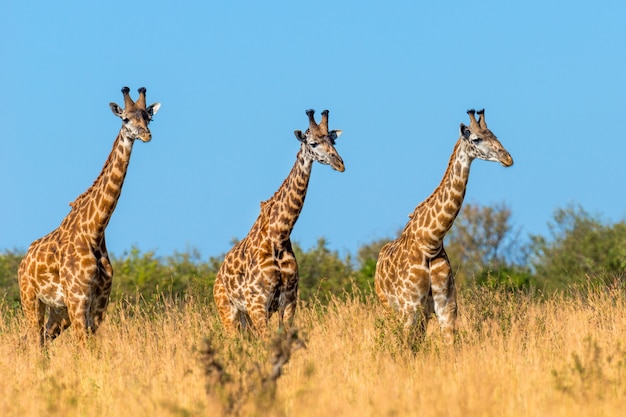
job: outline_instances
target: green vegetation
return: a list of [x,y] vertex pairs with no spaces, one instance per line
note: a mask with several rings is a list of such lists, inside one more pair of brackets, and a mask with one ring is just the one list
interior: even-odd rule
[[[484,206],[466,204],[446,239],[446,247],[460,291],[472,291],[482,288],[540,294],[562,291],[567,292],[582,285],[607,285],[622,282],[626,268],[626,222],[610,224],[576,206],[556,210],[554,217],[549,224],[551,237],[530,235],[528,239],[521,239],[519,230],[512,225],[512,212],[506,205]],[[165,295],[181,299],[189,295],[202,302],[211,300],[213,282],[224,255],[205,259],[195,250],[163,257],[133,247],[129,251],[111,256],[115,273],[112,301],[138,296],[149,302]],[[327,242],[321,237],[313,248],[304,249],[296,242],[294,248],[299,265],[301,299],[325,303],[333,297],[343,298],[357,293],[364,298],[372,293],[376,261],[379,249],[393,237],[374,241],[359,248],[355,256],[343,256],[328,248]],[[17,284],[17,269],[23,253],[17,250],[6,250],[0,253],[0,297],[8,306],[19,307],[19,292]]]
[[564,209],[557,210],[552,223],[550,223],[551,239],[547,239],[541,236],[532,236],[531,251],[533,259],[532,263],[538,285],[548,290],[555,290],[583,285],[590,282],[595,284],[610,283],[614,280],[623,280],[623,275],[626,268],[626,223],[623,221],[613,224],[604,223],[598,216],[591,215],[579,206],[570,206]]
[[19,290],[17,280],[17,272],[19,264],[23,256],[23,252],[7,250],[3,253],[0,253],[0,300],[4,298],[10,306],[15,307],[19,306]]

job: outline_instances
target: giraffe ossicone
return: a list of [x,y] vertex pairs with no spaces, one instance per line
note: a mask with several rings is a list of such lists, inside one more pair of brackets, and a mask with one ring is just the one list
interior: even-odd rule
[[265,336],[268,331],[268,322],[273,313],[278,312],[279,328],[292,322],[297,304],[298,292],[298,265],[291,245],[290,234],[302,210],[314,161],[328,165],[341,173],[345,169],[343,161],[335,149],[335,141],[341,134],[342,130],[328,130],[328,110],[323,111],[320,123],[316,123],[313,110],[306,110],[310,125],[305,132],[295,129],[294,134],[301,143],[295,163],[286,179],[270,199],[261,203],[260,214],[246,237],[237,243],[227,254],[217,274],[214,287],[214,297],[221,321],[227,333],[232,334],[248,326],[258,335]]
[[487,128],[484,111],[468,110],[470,125],[460,124],[460,133],[441,183],[428,198],[418,205],[409,216],[409,221],[398,238],[382,247],[380,251],[375,274],[375,291],[382,304],[400,313],[411,340],[423,337],[429,317],[435,313],[439,322],[445,343],[453,343],[456,326],[457,309],[456,290],[452,270],[443,245],[444,238],[460,211],[464,198],[472,161],[476,159],[499,162],[506,167],[513,165],[513,159],[494,134]]
[[[18,269],[18,278],[22,308],[31,334],[38,334],[41,344],[58,336],[63,330],[72,325],[78,338],[84,340],[87,335],[95,332],[103,321],[108,304],[112,283],[113,272],[105,242],[105,230],[121,193],[135,139],[145,142],[150,141],[152,136],[148,127],[149,123],[160,107],[160,102],[147,106],[145,100],[146,88],[140,88],[137,101],[133,103],[128,86],[121,89],[124,99],[124,109],[115,103],[110,103],[111,112],[122,119],[122,126],[114,142],[113,147],[99,175],[90,188],[70,203],[71,209],[58,228],[31,244]],[[46,310],[50,311],[47,322],[44,326]]]

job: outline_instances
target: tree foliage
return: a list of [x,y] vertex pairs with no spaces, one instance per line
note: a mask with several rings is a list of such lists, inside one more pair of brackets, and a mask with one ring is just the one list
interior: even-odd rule
[[9,305],[18,306],[20,300],[18,283],[17,278],[17,273],[19,265],[25,253],[16,250],[8,250],[0,253],[0,300],[4,299]]
[[359,268],[356,274],[355,279],[358,288],[359,288],[366,294],[373,290],[373,284],[378,256],[380,251],[384,245],[388,243],[392,239],[384,238],[362,246],[358,249],[356,261]]
[[572,205],[556,210],[553,221],[549,225],[551,239],[541,236],[531,236],[532,241],[531,245],[536,278],[544,288],[551,290],[570,287],[576,285],[605,279],[607,277],[612,280],[615,276],[622,276],[626,268],[626,225],[623,221],[613,224],[608,224],[604,222],[597,216],[592,215],[579,206]]
[[504,203],[492,206],[482,206],[474,204],[466,204],[463,208],[446,238],[445,247],[458,283],[463,286],[483,285],[492,286],[502,286],[513,289],[528,288],[533,284],[530,270],[526,265],[527,260],[526,249],[520,242],[519,231],[513,227],[511,220],[512,211]]
[[114,280],[112,298],[117,299],[127,295],[141,294],[145,299],[151,299],[159,296],[163,293],[181,296],[192,289],[195,296],[206,300],[212,298],[212,288],[216,274],[223,258],[209,258],[208,262],[202,261],[200,253],[195,249],[184,253],[176,252],[172,255],[167,257],[158,257],[151,251],[142,253],[138,247],[132,247],[130,251],[123,253],[121,257],[112,257],[112,266],[114,270]]
[[[556,290],[591,282],[601,285],[626,276],[626,222],[608,224],[577,206],[556,210],[553,220],[549,224],[550,236],[531,235],[525,243],[521,240],[519,230],[512,225],[512,214],[510,208],[503,204],[488,206],[466,204],[446,238],[446,248],[460,289],[492,288]],[[148,301],[159,298],[164,294],[177,297],[192,296],[201,301],[210,302],[216,274],[223,260],[223,256],[204,258],[194,249],[165,256],[157,256],[153,251],[143,252],[136,246],[118,256],[111,257],[114,274],[112,300],[138,296]],[[304,300],[314,299],[324,302],[332,297],[342,297],[356,290],[365,295],[371,294],[379,250],[391,239],[382,238],[361,246],[354,257],[349,254],[342,257],[338,251],[329,249],[327,241],[321,237],[312,248],[305,250],[294,242],[294,250],[299,266],[300,286],[300,298]],[[24,253],[16,250],[0,252],[0,300],[19,307],[19,289],[17,283],[17,270]]]
[[316,246],[310,250],[305,252],[298,244],[294,244],[294,252],[298,263],[300,299],[309,299],[314,297],[325,299],[331,295],[341,296],[343,292],[351,287],[350,284],[354,277],[354,273],[350,258],[342,259],[337,251],[333,251],[328,248],[325,238],[320,238],[317,242]]

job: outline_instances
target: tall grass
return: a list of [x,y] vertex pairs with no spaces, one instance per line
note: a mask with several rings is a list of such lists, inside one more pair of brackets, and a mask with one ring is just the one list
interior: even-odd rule
[[245,338],[229,339],[223,335],[213,307],[190,299],[178,300],[165,297],[156,301],[127,300],[111,305],[105,323],[86,347],[75,346],[69,330],[43,351],[23,340],[23,315],[0,304],[0,416],[165,416],[232,415],[309,416],[522,416],[623,415],[626,398],[626,291],[622,285],[581,289],[573,296],[554,296],[544,299],[498,290],[478,289],[462,293],[459,302],[459,332],[453,348],[442,343],[435,320],[431,320],[427,338],[415,349],[406,349],[398,321],[370,297],[357,294],[343,300],[335,298],[327,305],[313,303],[300,305],[295,322],[300,335],[306,342],[306,348],[293,351],[274,385],[268,385],[276,355],[270,343]]

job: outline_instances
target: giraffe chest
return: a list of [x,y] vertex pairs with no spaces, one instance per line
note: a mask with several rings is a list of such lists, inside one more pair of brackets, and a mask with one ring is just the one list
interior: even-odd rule
[[234,251],[232,258],[227,260],[231,267],[225,272],[225,286],[229,289],[231,301],[240,311],[246,311],[248,302],[253,299],[271,299],[280,297],[285,288],[294,287],[293,281],[297,281],[297,264],[291,248],[275,247],[271,245],[264,246],[260,245],[254,248],[246,247],[237,255]]
[[45,304],[49,306],[57,308],[61,308],[66,306],[65,302],[66,296],[63,286],[59,281],[55,280],[49,280],[44,284],[39,287],[38,298]]

